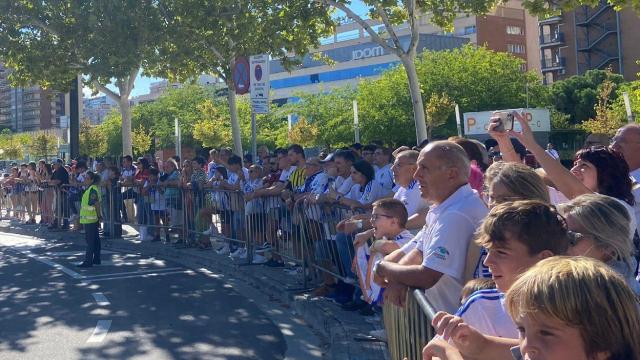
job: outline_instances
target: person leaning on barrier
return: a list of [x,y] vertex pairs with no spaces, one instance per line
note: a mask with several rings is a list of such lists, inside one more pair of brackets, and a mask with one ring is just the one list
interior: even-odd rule
[[453,312],[458,308],[460,292],[465,281],[470,279],[480,255],[480,249],[471,242],[475,232],[488,210],[478,195],[467,183],[470,170],[469,160],[464,150],[457,144],[447,141],[430,143],[422,150],[418,159],[418,168],[414,176],[419,183],[422,197],[433,203],[427,216],[425,228],[412,241],[377,264],[374,271],[379,284],[386,287],[385,300],[403,306],[408,287],[424,288],[427,297],[437,310]]
[[69,175],[66,169],[64,168],[62,159],[56,159],[53,164],[53,172],[49,184],[55,187],[56,191],[55,202],[55,218],[53,222],[49,227],[50,231],[59,227],[60,218],[62,218],[62,229],[65,230],[69,228],[68,215],[68,207],[64,205],[67,204],[65,197],[65,194],[62,190],[62,186],[69,184]]
[[85,238],[87,245],[84,262],[76,266],[83,268],[90,267],[101,264],[100,253],[101,247],[99,233],[99,225],[102,218],[101,207],[101,197],[99,187],[100,179],[98,175],[90,171],[86,173],[83,185],[87,188],[81,196],[80,219],[80,224],[84,225],[85,234]]

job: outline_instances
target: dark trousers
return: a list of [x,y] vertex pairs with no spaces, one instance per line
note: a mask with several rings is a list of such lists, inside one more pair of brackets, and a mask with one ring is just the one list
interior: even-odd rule
[[95,222],[97,223],[83,224],[85,232],[85,239],[87,243],[87,248],[85,254],[85,258],[84,263],[89,264],[100,263],[100,257],[101,243],[98,230],[99,230],[99,223]]

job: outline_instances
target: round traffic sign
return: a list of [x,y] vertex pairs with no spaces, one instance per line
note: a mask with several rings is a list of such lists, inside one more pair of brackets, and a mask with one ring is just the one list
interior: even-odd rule
[[238,57],[234,63],[232,75],[235,88],[236,94],[241,95],[248,93],[250,86],[250,68],[249,61],[244,57]]
[[262,79],[263,73],[261,65],[259,65],[259,64],[255,66],[254,74],[256,81],[261,81]]

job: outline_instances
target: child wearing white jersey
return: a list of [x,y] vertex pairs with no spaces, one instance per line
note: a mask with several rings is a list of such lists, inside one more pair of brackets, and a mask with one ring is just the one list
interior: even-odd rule
[[545,258],[565,253],[569,245],[569,233],[564,220],[552,206],[536,200],[528,200],[500,204],[493,208],[481,225],[476,242],[489,250],[484,262],[490,269],[497,288],[489,290],[480,290],[471,295],[454,316],[443,312],[438,313],[434,321],[436,330],[441,336],[451,323],[462,321],[485,335],[514,339],[518,338],[517,328],[507,312],[504,304],[505,294],[520,275],[539,261]]

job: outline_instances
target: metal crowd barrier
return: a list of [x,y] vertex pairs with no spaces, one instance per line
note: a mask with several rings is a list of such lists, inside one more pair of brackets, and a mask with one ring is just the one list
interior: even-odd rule
[[431,323],[436,313],[433,307],[425,296],[424,290],[418,289],[412,289],[407,292],[406,303],[404,309],[389,303],[385,303],[383,307],[383,317],[386,334],[388,339],[387,343],[390,355],[392,360],[401,360],[403,359],[416,360],[422,359],[422,349],[435,335],[434,329],[432,328]]

